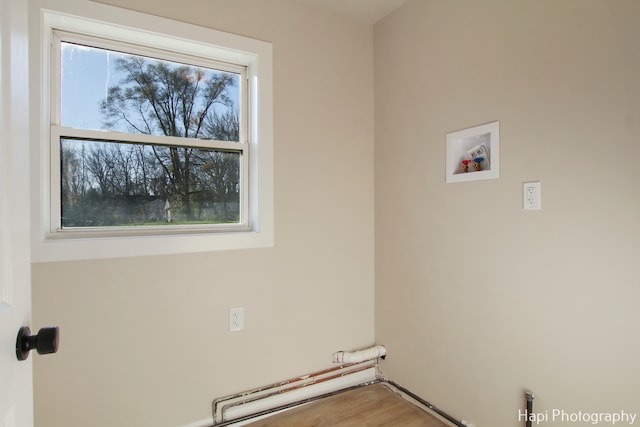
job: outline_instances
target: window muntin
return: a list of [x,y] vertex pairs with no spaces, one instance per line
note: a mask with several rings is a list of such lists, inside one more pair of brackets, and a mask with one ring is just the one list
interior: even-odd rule
[[[51,230],[62,234],[81,231],[86,235],[97,236],[111,233],[128,236],[133,226],[137,232],[164,233],[170,229],[208,231],[249,228],[247,179],[248,169],[246,67],[92,37],[54,31],[52,118],[51,135]],[[160,203],[167,207],[164,217],[154,214],[141,214],[159,210]],[[105,185],[105,175],[110,178],[112,185]],[[103,165],[95,164],[102,155]]]

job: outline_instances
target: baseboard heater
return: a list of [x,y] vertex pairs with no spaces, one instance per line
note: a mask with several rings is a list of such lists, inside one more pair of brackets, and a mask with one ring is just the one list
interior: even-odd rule
[[378,359],[340,365],[329,369],[304,375],[250,390],[216,399],[212,402],[213,420],[213,427],[239,427],[286,410],[340,393],[376,383],[384,383],[410,402],[431,413],[438,418],[454,427],[467,427],[471,425],[463,420],[457,420],[423,399],[401,386],[382,377],[379,372]]

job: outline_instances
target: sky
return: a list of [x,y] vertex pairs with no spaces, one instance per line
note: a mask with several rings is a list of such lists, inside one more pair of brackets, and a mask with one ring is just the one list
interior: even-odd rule
[[[106,97],[109,87],[118,84],[125,75],[121,72],[117,71],[115,65],[117,58],[125,55],[115,52],[73,44],[63,43],[62,47],[61,62],[62,66],[61,75],[61,125],[72,127],[90,129],[102,129],[103,116],[100,111],[100,102]],[[237,105],[240,101],[237,86],[229,94]]]
[[105,51],[64,44],[62,50],[61,95],[62,108],[61,113],[61,125],[72,127],[94,129],[101,129],[102,118],[100,113],[99,104],[105,97],[109,86],[117,83],[121,77],[115,69],[114,57]]

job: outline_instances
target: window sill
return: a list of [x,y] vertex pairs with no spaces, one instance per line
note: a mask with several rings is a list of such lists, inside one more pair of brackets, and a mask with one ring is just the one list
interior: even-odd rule
[[191,235],[165,235],[122,237],[71,238],[43,240],[32,245],[32,262],[49,262],[114,258],[141,256],[152,256],[225,250],[233,250],[251,248],[261,248],[273,246],[273,234],[269,232],[257,232],[253,231],[241,232],[235,231],[224,233],[214,233]]

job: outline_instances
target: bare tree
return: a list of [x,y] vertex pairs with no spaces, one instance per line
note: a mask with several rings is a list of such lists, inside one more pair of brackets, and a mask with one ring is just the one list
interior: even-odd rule
[[[223,133],[231,134],[239,132],[237,122],[217,123],[226,120],[231,120],[229,110],[233,111],[233,103],[228,94],[228,89],[236,84],[233,74],[138,57],[129,56],[116,59],[116,68],[125,75],[117,85],[109,87],[107,97],[100,103],[104,119],[104,127],[110,129],[125,129],[127,132],[188,138],[222,139],[215,137]],[[154,147],[152,151],[169,187],[164,192],[178,198],[186,219],[193,219],[192,194],[197,191],[195,184],[197,180],[193,173],[195,149],[186,147]],[[215,105],[221,105],[226,112],[222,113],[216,112]]]

